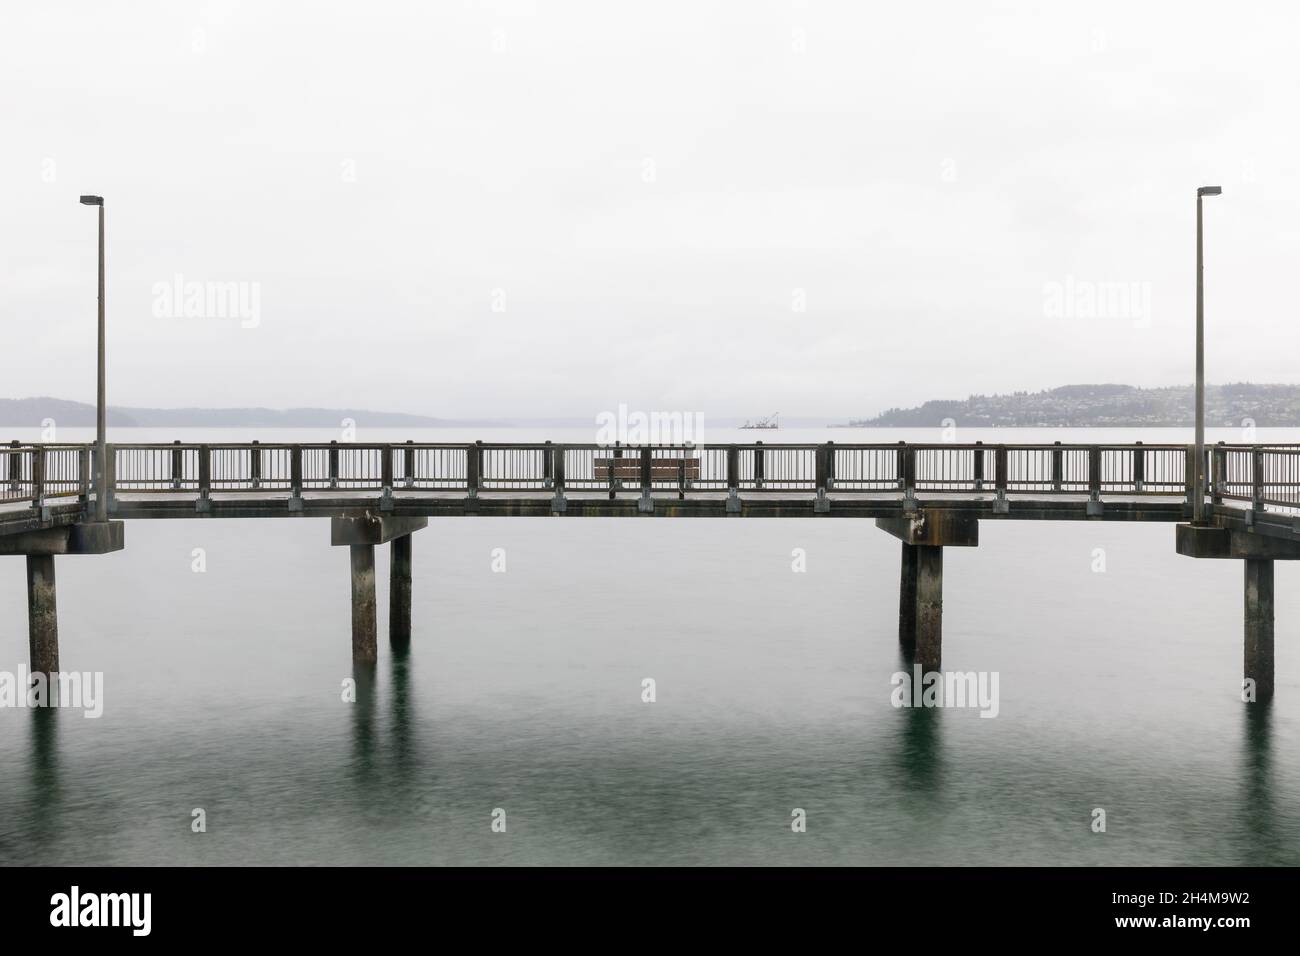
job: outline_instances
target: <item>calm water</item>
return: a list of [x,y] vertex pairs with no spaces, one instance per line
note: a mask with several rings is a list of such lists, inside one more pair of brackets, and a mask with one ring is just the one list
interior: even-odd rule
[[[979,549],[949,549],[945,558],[944,669],[999,672],[1000,714],[892,708],[890,676],[901,667],[897,644],[898,544],[869,521],[649,521],[441,518],[415,537],[414,640],[409,658],[395,660],[382,640],[379,667],[354,704],[341,700],[350,665],[348,551],[329,547],[327,521],[132,521],[122,554],[58,559],[62,666],[105,673],[105,716],[0,709],[0,864],[1063,864],[1300,864],[1300,568],[1277,563],[1277,700],[1268,712],[1241,704],[1241,566],[1177,557],[1170,525],[984,522]],[[27,659],[22,560],[0,559],[0,669],[16,671]],[[936,432],[781,431],[768,440],[935,440]],[[1184,440],[1183,433],[1073,431],[1069,440]],[[378,549],[380,629],[386,628],[387,548]],[[1000,430],[962,439],[1041,440],[1046,433]],[[467,437],[447,432],[360,434],[361,439]],[[479,430],[485,440],[536,438],[536,433]],[[1094,807],[1106,808],[1107,833],[1090,832]],[[178,437],[121,429],[117,441]],[[807,833],[790,832],[794,807],[807,811]],[[191,833],[191,810],[206,810],[207,833]],[[641,702],[641,681],[656,680],[657,702]],[[493,809],[506,811],[507,833],[491,832]],[[806,552],[806,573],[791,572],[794,548]],[[506,572],[493,572],[493,549],[504,549]],[[200,547],[207,571],[191,570]],[[1297,435],[1260,431],[1263,441]]]

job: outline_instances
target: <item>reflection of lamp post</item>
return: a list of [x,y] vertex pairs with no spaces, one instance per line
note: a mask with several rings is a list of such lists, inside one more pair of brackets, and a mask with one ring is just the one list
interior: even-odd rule
[[1205,496],[1205,455],[1204,432],[1205,403],[1204,362],[1203,256],[1202,223],[1202,197],[1221,195],[1222,189],[1218,186],[1204,186],[1197,189],[1196,280],[1196,384],[1195,443],[1193,521],[1198,524],[1204,522]]
[[84,195],[79,198],[82,204],[98,206],[98,361],[97,384],[97,427],[96,442],[98,466],[96,498],[95,521],[107,521],[107,473],[106,440],[105,355],[105,257],[104,234],[104,199],[98,196]]

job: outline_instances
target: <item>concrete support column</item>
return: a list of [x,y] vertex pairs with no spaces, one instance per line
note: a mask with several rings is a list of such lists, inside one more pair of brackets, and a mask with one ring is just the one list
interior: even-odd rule
[[916,546],[903,542],[901,548],[900,598],[899,607],[899,635],[900,645],[906,653],[911,654],[915,649],[916,633],[918,550]]
[[26,559],[29,629],[30,670],[34,673],[40,672],[51,674],[59,670],[59,656],[54,556],[50,554],[27,554]]
[[1244,677],[1255,681],[1255,700],[1261,702],[1272,698],[1274,691],[1274,561],[1269,559],[1248,558],[1244,562],[1245,569],[1244,592]]
[[408,534],[393,539],[390,543],[390,599],[389,618],[390,644],[394,651],[405,651],[409,648],[411,637],[412,557],[412,535]]
[[903,543],[901,558],[899,624],[900,646],[925,670],[936,670],[940,664],[942,639],[942,585],[943,547],[932,545],[914,545]]
[[941,661],[942,629],[943,546],[917,546],[916,605],[916,635],[914,661],[922,666],[923,671],[938,670]]
[[369,544],[355,544],[350,546],[351,562],[351,594],[353,659],[355,663],[374,664],[377,660],[377,627],[374,546]]

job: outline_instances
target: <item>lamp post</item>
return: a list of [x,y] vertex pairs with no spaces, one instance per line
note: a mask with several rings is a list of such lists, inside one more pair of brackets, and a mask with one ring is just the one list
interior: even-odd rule
[[1194,524],[1204,523],[1205,511],[1205,454],[1204,431],[1205,409],[1203,274],[1202,203],[1203,197],[1221,195],[1222,189],[1218,186],[1202,186],[1197,189],[1196,278],[1196,383],[1195,444],[1193,518]]
[[85,195],[80,197],[81,204],[98,206],[98,342],[96,451],[98,464],[98,472],[96,478],[96,497],[95,520],[102,522],[107,520],[107,480],[106,429],[105,356],[105,247],[104,200],[101,196]]

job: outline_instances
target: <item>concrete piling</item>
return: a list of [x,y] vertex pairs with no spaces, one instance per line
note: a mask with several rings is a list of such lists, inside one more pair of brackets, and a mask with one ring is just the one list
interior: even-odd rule
[[943,547],[931,545],[912,545],[905,542],[902,546],[900,584],[899,628],[900,644],[904,651],[926,671],[937,670],[941,660],[942,638],[942,587]]
[[354,663],[373,664],[377,662],[377,626],[374,546],[369,544],[355,544],[350,546],[351,564],[352,648]]
[[1274,564],[1272,560],[1251,558],[1244,561],[1244,678],[1254,681],[1255,701],[1260,702],[1271,699],[1274,693]]
[[916,603],[916,633],[914,661],[922,666],[923,672],[938,670],[941,662],[942,628],[943,548],[939,546],[917,546]]
[[901,649],[909,655],[914,652],[916,638],[917,584],[917,547],[906,542],[902,542],[901,548],[900,598],[899,607],[899,637]]
[[30,664],[30,668],[33,673],[53,674],[59,670],[59,654],[54,556],[50,554],[28,554],[26,558]]
[[412,535],[407,534],[392,539],[390,543],[389,621],[390,645],[395,652],[403,652],[409,649],[411,638],[412,558]]

